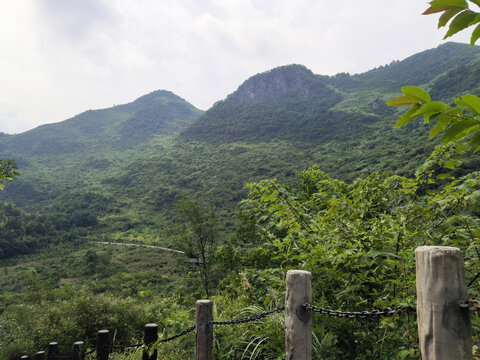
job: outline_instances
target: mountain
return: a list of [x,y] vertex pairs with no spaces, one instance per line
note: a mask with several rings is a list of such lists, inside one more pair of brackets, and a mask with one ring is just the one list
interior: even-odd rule
[[478,92],[480,81],[480,65],[478,58],[480,47],[469,48],[466,44],[448,43],[433,49],[424,51],[401,61],[394,61],[389,65],[379,67],[362,74],[352,75],[342,73],[332,77],[316,75],[302,65],[282,66],[254,76],[247,80],[233,93],[224,100],[217,103],[182,133],[183,137],[203,141],[225,142],[234,141],[261,141],[275,139],[298,141],[320,144],[332,139],[343,141],[369,133],[378,127],[379,122],[391,124],[391,119],[397,114],[395,109],[386,107],[385,101],[398,94],[400,87],[407,85],[424,86],[431,89],[433,94],[442,100],[464,91]]
[[0,138],[0,156],[4,157],[17,152],[24,156],[75,153],[110,147],[121,149],[148,142],[155,135],[170,135],[188,127],[202,112],[183,99],[168,91],[160,90],[141,97],[131,103],[100,110],[89,110],[63,122],[39,126],[32,130],[16,135],[10,135],[2,134]]
[[[400,94],[401,86],[416,85],[428,89],[437,99],[451,101],[453,96],[466,92],[480,94],[480,73],[479,48],[455,43],[448,43],[361,74],[317,75],[302,65],[282,66],[250,77],[234,92],[204,113],[169,91],[157,91],[142,97],[132,103],[101,110],[91,110],[60,123],[45,125],[18,135],[0,135],[0,158],[16,158],[22,175],[0,193],[0,198],[35,213],[53,229],[69,237],[74,233],[81,237],[112,239],[156,239],[168,232],[175,219],[174,202],[185,196],[196,197],[211,203],[217,208],[224,232],[231,233],[235,226],[234,214],[245,193],[244,184],[275,177],[282,181],[293,181],[295,173],[317,164],[333,177],[349,181],[373,171],[390,171],[401,175],[410,174],[428,157],[435,143],[426,141],[429,128],[417,120],[399,130],[392,129],[402,109],[386,107],[385,102]],[[165,243],[172,236],[166,235],[161,237]],[[468,166],[479,166],[475,161]]]
[[203,112],[170,91],[160,90],[141,97],[131,103],[100,110],[89,110],[62,122],[40,126],[32,130],[16,135],[0,134],[0,158],[15,158],[22,174],[21,178],[8,186],[9,190],[0,195],[23,206],[27,205],[34,206],[42,201],[56,198],[66,191],[85,189],[85,183],[95,179],[101,179],[103,174],[140,155],[146,148],[173,136],[191,124]]

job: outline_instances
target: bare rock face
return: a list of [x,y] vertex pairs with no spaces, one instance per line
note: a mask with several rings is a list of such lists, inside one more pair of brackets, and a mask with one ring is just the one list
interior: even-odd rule
[[321,82],[321,77],[314,74],[308,69],[301,65],[289,65],[276,68],[254,76],[250,78],[241,85],[238,90],[231,94],[228,98],[237,102],[242,103],[260,102],[267,99],[275,99],[283,96],[287,94],[292,94],[299,97],[308,98],[316,88],[325,86]]

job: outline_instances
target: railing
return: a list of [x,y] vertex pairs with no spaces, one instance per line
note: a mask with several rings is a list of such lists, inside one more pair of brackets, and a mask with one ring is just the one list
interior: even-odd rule
[[[400,311],[416,311],[410,308],[401,308],[354,312],[347,312],[322,308],[312,305],[311,272],[298,270],[287,271],[286,286],[285,307],[244,318],[225,321],[214,321],[212,314],[213,302],[209,300],[199,300],[196,304],[196,324],[169,338],[158,340],[158,326],[154,324],[146,324],[144,328],[144,342],[140,344],[124,345],[111,345],[109,330],[99,330],[96,347],[87,351],[83,342],[75,342],[71,356],[59,355],[57,342],[49,343],[47,352],[41,351],[36,353],[33,359],[38,360],[70,359],[75,360],[82,360],[88,355],[96,353],[96,360],[108,360],[111,350],[143,347],[143,360],[156,360],[159,343],[172,341],[196,330],[196,360],[213,360],[213,346],[214,326],[234,325],[258,320],[285,311],[285,343],[286,359],[312,360],[312,313],[316,312],[328,316],[355,319],[374,319],[391,316]],[[465,284],[463,255],[459,249],[450,247],[432,247],[426,246],[415,249],[416,265],[417,312],[419,341],[423,360],[444,359],[466,360],[472,358],[472,347],[470,310],[477,310],[479,304],[468,300],[467,288]],[[25,354],[21,359],[32,359]],[[472,307],[472,302],[478,305]]]

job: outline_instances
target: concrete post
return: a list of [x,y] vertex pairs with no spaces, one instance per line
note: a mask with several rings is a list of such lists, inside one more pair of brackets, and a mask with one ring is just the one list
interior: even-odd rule
[[213,325],[207,323],[213,320],[212,310],[213,308],[213,302],[209,300],[197,300],[196,305],[196,360],[213,360]]
[[431,246],[423,246],[415,249],[416,267],[417,312],[420,347],[423,360],[472,360],[472,346],[470,313],[469,309],[462,308],[460,304],[468,298],[467,288],[465,284],[463,254],[459,249],[451,247]]
[[287,272],[286,281],[285,319],[285,347],[287,360],[312,360],[312,328],[311,311],[305,309],[302,305],[305,303],[311,303],[312,299],[311,280],[311,273],[306,271],[296,270],[291,270]]

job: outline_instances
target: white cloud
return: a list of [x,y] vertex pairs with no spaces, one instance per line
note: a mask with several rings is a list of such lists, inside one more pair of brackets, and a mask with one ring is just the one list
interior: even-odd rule
[[[63,120],[87,109],[107,107],[132,100],[156,89],[169,89],[204,110],[234,90],[250,76],[276,66],[293,63],[303,64],[319,74],[333,74],[344,71],[355,74],[440,44],[443,33],[436,30],[436,16],[419,16],[428,3],[417,0],[388,1],[382,0],[359,1],[355,0],[145,0],[141,1],[119,0],[86,0],[71,2],[63,0],[0,0],[0,76],[2,80],[0,91],[0,131],[21,132],[43,123]],[[465,42],[467,36],[453,38]]]

